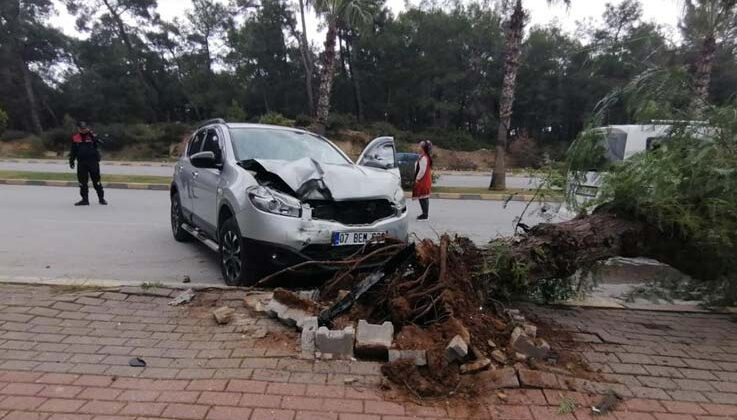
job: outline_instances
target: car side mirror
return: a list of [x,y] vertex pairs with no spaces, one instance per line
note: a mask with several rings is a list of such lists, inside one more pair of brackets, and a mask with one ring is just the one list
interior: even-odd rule
[[216,158],[215,154],[211,151],[204,151],[202,152],[196,153],[190,156],[190,160],[193,166],[199,168],[221,168],[222,164]]

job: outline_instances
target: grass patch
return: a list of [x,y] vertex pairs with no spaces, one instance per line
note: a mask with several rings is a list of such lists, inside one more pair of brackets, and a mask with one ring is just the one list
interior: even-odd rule
[[58,294],[71,294],[83,292],[89,292],[103,290],[104,288],[99,286],[88,284],[80,283],[82,284],[73,284],[58,286],[51,289]]
[[159,282],[145,282],[141,284],[141,288],[144,290],[148,290],[152,289],[163,288],[165,287],[163,283]]
[[[0,170],[0,179],[23,180],[46,181],[77,181],[76,173],[33,172],[25,171],[14,171]],[[130,175],[112,174],[102,174],[102,181],[110,183],[136,183],[159,184],[167,184],[171,183],[172,178],[163,176]]]

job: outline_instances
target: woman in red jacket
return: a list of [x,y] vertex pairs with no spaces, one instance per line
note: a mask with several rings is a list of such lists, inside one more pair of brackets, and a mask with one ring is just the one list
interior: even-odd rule
[[433,164],[431,155],[432,149],[432,143],[428,140],[424,140],[419,143],[420,153],[421,155],[415,166],[415,181],[413,189],[413,199],[418,199],[423,213],[416,220],[428,220],[429,216],[429,198],[431,193],[432,181],[432,166]]

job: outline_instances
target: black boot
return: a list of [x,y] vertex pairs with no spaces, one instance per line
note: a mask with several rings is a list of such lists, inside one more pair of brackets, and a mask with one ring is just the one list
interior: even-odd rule
[[74,204],[76,206],[88,206],[89,204],[89,202],[87,198],[83,198],[83,199],[79,201]]
[[100,197],[99,200],[99,204],[102,205],[106,205],[108,204],[106,200],[102,197]]

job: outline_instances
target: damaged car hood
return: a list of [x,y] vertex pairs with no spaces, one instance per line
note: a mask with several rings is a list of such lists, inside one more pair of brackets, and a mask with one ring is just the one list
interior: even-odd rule
[[287,187],[292,191],[287,191],[302,200],[330,200],[341,201],[345,200],[385,198],[391,200],[399,185],[398,177],[390,172],[351,164],[324,164],[309,158],[305,158],[294,161],[259,159],[252,159],[239,162],[240,166],[247,170],[252,171],[259,183],[281,189]]

